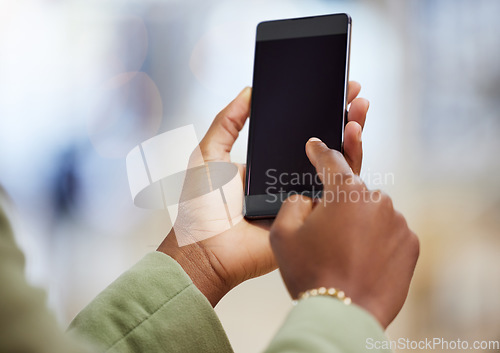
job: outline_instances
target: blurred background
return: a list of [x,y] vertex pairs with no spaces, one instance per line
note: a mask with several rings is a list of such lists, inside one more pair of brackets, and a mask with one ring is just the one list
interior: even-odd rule
[[[500,170],[500,26],[500,1],[491,0],[230,0],[13,0],[0,2],[0,180],[15,202],[14,223],[19,243],[27,255],[29,280],[49,292],[49,304],[65,326],[93,297],[149,251],[154,251],[171,226],[167,213],[136,208],[130,196],[124,156],[139,143],[159,133],[192,123],[200,139],[215,116],[243,87],[252,84],[254,37],[257,23],[264,20],[343,12],[348,12],[353,18],[351,78],[363,84],[362,95],[372,101],[364,135],[365,160],[363,174],[368,184],[388,191],[422,241],[421,257],[406,306],[387,332],[391,338],[469,340],[500,340],[500,184],[497,174]],[[283,321],[292,305],[277,271],[235,288],[216,308],[236,352],[258,352],[264,349]],[[245,162],[247,131],[246,127],[234,147],[233,161]],[[391,182],[380,185],[372,176],[389,174]]]

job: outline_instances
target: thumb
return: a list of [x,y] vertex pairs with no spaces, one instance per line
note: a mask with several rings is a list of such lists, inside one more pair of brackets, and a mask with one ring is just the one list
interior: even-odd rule
[[236,140],[248,117],[250,112],[251,91],[251,87],[245,87],[235,99],[216,116],[205,136],[200,143],[200,148],[205,161],[225,161],[229,162],[230,158],[229,154],[233,145]]
[[296,194],[287,198],[280,208],[272,227],[273,232],[281,235],[294,233],[299,228],[300,228],[313,209],[313,200],[305,195]]
[[315,168],[323,184],[326,188],[335,181],[335,176],[342,175],[350,176],[354,175],[349,165],[343,155],[339,152],[330,148],[319,139],[314,137],[309,139],[306,145],[306,153],[309,159]]

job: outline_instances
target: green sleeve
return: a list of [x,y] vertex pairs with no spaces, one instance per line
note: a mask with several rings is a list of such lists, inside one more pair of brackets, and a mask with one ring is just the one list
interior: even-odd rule
[[346,306],[337,299],[326,297],[313,297],[299,302],[289,314],[285,322],[272,341],[265,353],[280,353],[284,352],[291,353],[347,353],[378,352],[390,352],[390,350],[378,350],[373,347],[381,347],[387,342],[382,329],[376,320],[368,313],[355,305]]
[[25,269],[25,258],[16,244],[10,226],[0,206],[0,352],[52,353],[68,353],[85,352],[76,342],[70,341],[58,325],[55,318],[46,306],[46,297],[42,290],[34,288],[27,283],[24,273]]
[[[88,342],[93,342],[100,352],[149,352],[215,352],[219,353],[232,352],[229,342],[219,321],[210,304],[175,261],[162,253],[151,253],[115,281],[75,318],[69,330],[73,334],[81,337]],[[32,287],[26,282],[24,275],[24,256],[16,245],[6,218],[0,208],[0,352],[63,353],[87,352],[74,341],[70,341],[59,328],[55,319],[46,306],[44,292]],[[354,305],[347,306],[332,298],[318,297],[301,301],[290,313],[284,324],[267,349],[267,353],[315,353],[382,352],[375,349],[367,349],[371,343],[385,342],[384,332],[372,316]]]
[[75,319],[70,326],[69,332],[98,344],[101,352],[115,352],[119,353],[136,352],[146,352],[150,353],[161,352],[214,352],[219,353],[232,352],[230,344],[219,320],[207,299],[195,286],[177,262],[163,253],[155,252],[147,255],[137,264],[121,276],[90,303]]

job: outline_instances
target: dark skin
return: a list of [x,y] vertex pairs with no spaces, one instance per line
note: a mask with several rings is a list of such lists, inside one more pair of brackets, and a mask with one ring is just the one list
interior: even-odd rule
[[369,191],[358,176],[353,172],[343,155],[316,139],[311,139],[306,145],[306,153],[322,179],[325,191],[322,200],[315,202],[309,198],[296,195],[288,199],[283,205],[271,229],[271,244],[284,281],[292,297],[297,298],[300,292],[315,288],[332,287],[343,290],[354,302],[368,311],[386,328],[400,311],[406,298],[419,253],[419,241],[415,234],[409,229],[403,216],[394,209],[391,199],[379,191]]
[[[248,221],[243,219],[229,229],[211,238],[182,247],[178,246],[175,232],[173,228],[158,249],[176,260],[190,277],[198,288],[207,298],[214,307],[229,290],[246,280],[263,275],[277,268],[277,263],[269,242],[269,232],[271,225],[271,221]],[[250,110],[251,88],[246,88],[225,108],[218,114],[200,144],[200,149],[205,162],[223,161],[230,163],[230,151],[249,115]],[[359,83],[352,81],[349,84],[348,100],[350,104],[349,121],[345,128],[344,139],[344,152],[347,160],[354,173],[360,174],[362,160],[362,149],[361,134],[365,121],[369,103],[365,98],[357,98],[361,88]],[[243,181],[245,173],[245,165],[237,165]],[[239,192],[239,197],[243,198],[243,188]],[[189,217],[195,217],[198,213],[192,212]],[[209,209],[199,211],[209,213]]]
[[[271,222],[239,220],[234,226],[207,239],[179,247],[173,229],[158,249],[177,261],[213,306],[231,289],[246,280],[265,274],[279,267],[286,285],[292,297],[297,298],[299,292],[320,287],[334,287],[344,291],[354,302],[372,314],[385,329],[399,312],[405,300],[419,253],[419,243],[417,237],[409,229],[403,216],[394,209],[391,199],[379,191],[369,191],[359,177],[362,160],[362,146],[361,135],[369,104],[366,99],[356,97],[360,90],[360,84],[350,81],[348,99],[350,103],[349,122],[346,126],[344,137],[344,155],[330,149],[320,141],[309,141],[306,146],[306,153],[323,181],[325,193],[323,199],[315,202],[305,197],[293,197],[284,203],[270,231]],[[251,91],[248,87],[217,116],[200,144],[200,149],[205,162],[230,162],[230,151],[249,114]],[[193,224],[207,226],[203,231],[212,231],[210,224],[219,220],[215,214],[211,219],[212,205],[203,203],[187,210],[184,216]],[[334,192],[359,193],[363,201],[327,202],[328,191]],[[242,204],[243,191],[241,187],[230,194],[241,198],[235,205]],[[245,167],[238,164],[241,180],[245,179]],[[233,209],[230,214],[241,214],[241,210]]]

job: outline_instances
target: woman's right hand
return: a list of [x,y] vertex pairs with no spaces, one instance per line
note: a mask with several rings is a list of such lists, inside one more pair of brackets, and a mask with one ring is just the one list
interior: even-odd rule
[[310,139],[306,145],[307,154],[322,180],[324,187],[322,199],[314,201],[307,197],[296,195],[289,198],[283,205],[271,229],[271,245],[285,283],[292,297],[297,298],[300,292],[321,287],[333,287],[343,291],[353,302],[370,312],[384,328],[388,326],[399,312],[405,301],[419,254],[419,242],[417,237],[408,227],[404,217],[394,209],[390,198],[379,191],[370,191],[361,180],[352,170],[342,154],[329,148],[322,142],[317,139]]

